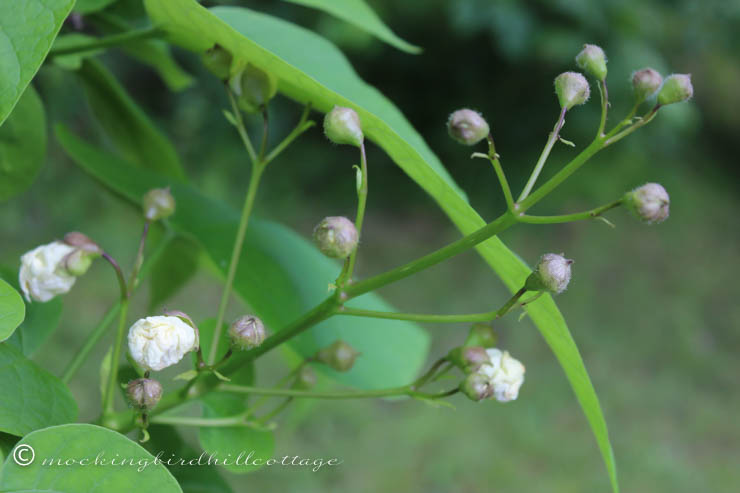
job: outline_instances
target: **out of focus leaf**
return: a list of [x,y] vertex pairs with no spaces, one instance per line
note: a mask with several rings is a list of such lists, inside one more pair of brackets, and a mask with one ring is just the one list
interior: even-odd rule
[[73,10],[82,14],[87,14],[95,12],[102,10],[111,4],[118,0],[77,0]]
[[[56,65],[67,70],[77,70],[81,68],[84,59],[90,57],[95,56],[102,52],[102,49],[93,50],[54,56],[51,61]],[[95,40],[95,38],[91,36],[79,33],[71,33],[58,36],[53,45],[54,49],[61,49],[73,46],[79,46]]]
[[184,236],[179,236],[168,243],[165,250],[152,267],[151,279],[150,283],[151,287],[150,294],[149,309],[151,313],[156,308],[176,294],[196,273],[201,253],[200,245]]
[[25,305],[21,296],[10,284],[0,279],[0,342],[8,339],[15,330],[21,323],[25,316]]

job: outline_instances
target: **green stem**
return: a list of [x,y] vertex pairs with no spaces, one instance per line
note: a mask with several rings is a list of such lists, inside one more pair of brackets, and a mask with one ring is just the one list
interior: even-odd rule
[[361,166],[361,170],[362,180],[361,185],[357,191],[358,199],[358,204],[356,216],[355,225],[358,235],[358,244],[350,255],[344,268],[337,282],[337,286],[342,287],[347,281],[351,281],[356,261],[357,253],[359,249],[359,242],[362,238],[362,232],[368,192],[368,183],[367,162],[364,141],[360,144]]
[[443,365],[449,361],[444,357],[437,360],[429,369],[429,370],[415,381],[410,387],[415,390],[422,387],[433,378],[435,374],[439,369]]
[[608,92],[606,83],[606,79],[599,81],[598,88],[599,88],[601,107],[601,114],[600,121],[596,137],[599,138],[604,136],[604,132],[606,123],[609,101],[608,103]]
[[232,113],[236,121],[236,128],[253,166],[256,166],[258,159],[252,143],[247,133],[244,123],[242,115],[235,98],[230,88],[227,87],[226,91],[232,108]]
[[546,145],[541,154],[530,177],[516,203],[521,203],[529,195],[547,160],[551,151],[558,139],[560,130],[563,128],[565,115],[567,111],[566,107],[563,107],[561,111],[558,119],[552,131],[549,135]]
[[111,414],[114,410],[115,390],[118,386],[118,363],[120,359],[124,337],[126,332],[126,323],[129,304],[129,300],[126,296],[120,303],[119,320],[111,360],[109,378],[106,388],[103,400],[103,415]]
[[203,418],[193,417],[171,416],[157,416],[150,419],[150,422],[154,424],[161,424],[181,426],[210,427],[222,427],[245,426],[249,426],[250,422],[246,420],[245,413],[219,418]]
[[653,109],[637,122],[627,128],[616,134],[608,137],[604,144],[604,148],[622,139],[641,127],[649,123],[656,115],[660,107],[658,104]]
[[288,397],[271,411],[262,416],[260,416],[259,421],[262,423],[266,423],[275,417],[287,408],[293,401],[294,397]]
[[487,138],[489,149],[488,157],[492,164],[501,186],[504,195],[508,210],[513,211],[515,207],[511,190],[509,184],[499,160],[499,157],[495,150],[495,144],[492,136],[490,132]]
[[303,133],[315,125],[315,122],[306,120],[310,113],[310,104],[305,107],[301,117],[297,126],[271,151],[267,155],[264,159],[263,162],[265,166],[275,159],[278,155]]
[[263,163],[268,142],[269,132],[269,126],[268,111],[266,106],[262,107],[263,128],[263,132],[260,147],[258,162]]
[[375,398],[403,395],[433,399],[447,394],[447,392],[441,393],[425,393],[414,391],[411,385],[393,388],[359,391],[355,390],[343,391],[311,391],[292,389],[263,388],[237,385],[231,384],[221,384],[217,390],[235,393],[239,393],[259,395],[284,396],[298,398],[323,399],[342,399]]
[[565,215],[547,216],[538,216],[522,215],[517,217],[517,220],[524,223],[535,224],[554,224],[563,223],[596,218],[605,212],[619,206],[624,202],[621,198],[620,199],[605,205],[583,212]]
[[144,259],[144,252],[147,238],[150,227],[150,222],[146,220],[140,240],[135,262],[128,285],[128,297],[130,297],[132,293],[136,288],[139,280],[138,278]]
[[94,41],[53,49],[49,53],[50,57],[87,52],[127,43],[131,41],[154,38],[162,36],[165,33],[160,29],[156,27],[148,27],[146,28],[138,29],[97,39]]

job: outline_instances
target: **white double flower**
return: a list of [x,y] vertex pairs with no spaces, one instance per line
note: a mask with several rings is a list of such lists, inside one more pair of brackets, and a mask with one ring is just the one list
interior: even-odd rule
[[509,352],[493,348],[486,350],[491,361],[490,363],[484,363],[478,368],[477,373],[483,375],[487,378],[488,388],[491,393],[492,397],[501,402],[506,402],[514,400],[518,397],[519,390],[524,381],[525,367],[521,362],[510,356]]
[[151,316],[139,320],[130,327],[128,335],[128,346],[132,358],[144,369],[158,371],[177,363],[189,352],[198,348],[199,340],[197,331],[191,326],[176,316]]
[[42,245],[24,254],[21,258],[21,266],[19,274],[19,282],[22,290],[27,300],[32,301],[46,302],[58,295],[66,293],[70,290],[76,281],[76,277],[67,271],[65,264],[65,260],[67,256],[77,249],[60,241],[56,241],[45,245]]

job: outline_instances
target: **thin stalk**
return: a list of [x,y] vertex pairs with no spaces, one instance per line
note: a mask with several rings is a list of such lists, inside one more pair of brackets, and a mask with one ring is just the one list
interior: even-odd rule
[[265,152],[266,152],[269,134],[269,124],[268,111],[266,106],[262,107],[263,128],[263,132],[260,147],[258,162],[264,162]]
[[114,406],[115,390],[118,385],[118,363],[120,359],[126,328],[126,322],[129,304],[129,299],[125,298],[120,301],[119,321],[112,353],[109,377],[103,400],[103,414],[111,414],[114,410]]
[[551,151],[558,139],[560,130],[563,128],[565,115],[567,111],[566,107],[563,107],[561,111],[558,119],[552,131],[549,135],[546,145],[541,154],[530,177],[516,203],[521,203],[529,194],[534,186],[537,179],[538,178]]
[[247,152],[253,166],[255,166],[258,161],[257,155],[245,127],[242,115],[235,98],[230,88],[227,87],[226,91],[232,108],[232,113],[237,123],[236,127],[240,137]]
[[165,33],[157,27],[148,27],[146,28],[138,29],[97,39],[94,41],[53,49],[49,53],[50,57],[73,54],[76,53],[82,53],[127,43],[131,41],[160,37]]
[[572,214],[551,216],[538,216],[522,215],[517,217],[517,220],[524,223],[535,224],[554,224],[563,223],[596,218],[600,216],[605,212],[619,206],[624,202],[621,198],[617,200],[605,205],[586,211]]
[[315,125],[315,122],[306,120],[310,113],[311,106],[309,103],[305,108],[297,125],[281,142],[270,151],[264,159],[263,163],[265,166],[272,161],[300,135]]
[[493,166],[501,186],[504,195],[508,210],[513,211],[515,207],[511,190],[499,159],[499,157],[495,150],[495,144],[492,135],[489,133],[487,140],[489,148],[488,157]]
[[298,398],[321,399],[344,399],[375,398],[405,395],[413,397],[417,397],[433,399],[441,396],[448,395],[447,392],[441,393],[424,393],[413,390],[411,385],[386,389],[367,390],[361,391],[356,390],[342,391],[311,391],[292,389],[263,388],[237,385],[231,384],[221,384],[217,389],[221,391],[258,395],[284,396]]
[[359,242],[362,238],[362,232],[368,192],[368,182],[367,163],[364,140],[360,146],[362,183],[359,189],[357,190],[358,202],[355,225],[358,235],[358,244],[349,257],[347,261],[346,266],[339,278],[337,285],[341,287],[346,282],[351,280],[356,262],[357,253],[359,249]]
[[443,357],[438,359],[429,369],[429,370],[416,380],[410,387],[415,390],[422,387],[433,378],[435,374],[439,369],[443,365],[448,362],[446,358]]
[[263,423],[267,423],[267,422],[275,417],[287,408],[293,401],[294,397],[288,397],[271,411],[264,415],[259,417],[259,422]]
[[606,123],[608,108],[609,104],[608,99],[608,92],[606,83],[606,79],[599,81],[598,88],[599,88],[601,107],[601,114],[600,121],[596,137],[603,137]]
[[125,276],[120,266],[114,258],[107,253],[105,251],[102,256],[113,268],[116,274],[117,280],[118,280],[121,299],[125,299],[128,295],[128,291]]
[[247,421],[244,413],[220,418],[203,418],[193,417],[171,416],[158,416],[150,418],[150,422],[154,424],[163,424],[181,426],[210,427],[222,427],[245,426],[249,426],[250,422]]
[[146,220],[140,240],[135,262],[128,285],[128,296],[129,298],[136,287],[138,283],[138,278],[144,259],[144,252],[147,238],[151,222]]
[[641,127],[649,123],[656,115],[660,107],[658,104],[653,109],[637,122],[627,128],[616,134],[607,138],[604,144],[604,148],[622,139]]

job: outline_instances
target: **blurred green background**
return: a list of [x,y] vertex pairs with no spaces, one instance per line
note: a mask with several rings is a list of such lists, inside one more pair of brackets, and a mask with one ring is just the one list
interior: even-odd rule
[[[522,187],[559,112],[551,81],[559,72],[574,69],[573,58],[584,42],[601,44],[608,56],[612,124],[630,108],[630,71],[649,65],[664,73],[692,73],[696,96],[690,103],[664,108],[654,123],[600,155],[536,209],[538,214],[576,212],[610,201],[648,180],[662,183],[671,195],[671,219],[655,227],[642,226],[619,209],[608,214],[616,230],[596,221],[552,226],[517,226],[501,238],[531,264],[544,251],[564,252],[575,261],[572,287],[557,299],[589,370],[609,425],[623,492],[736,491],[740,490],[740,396],[737,391],[740,316],[737,141],[740,130],[740,1],[590,1],[380,0],[369,2],[401,37],[424,48],[422,55],[404,54],[325,14],[287,3],[262,1],[212,2],[244,5],[288,19],[324,34],[344,50],[360,75],[391,98],[429,143],[484,217],[492,218],[505,206],[491,168],[446,137],[445,120],[450,111],[466,105],[481,111],[491,124],[503,165],[515,190]],[[513,314],[497,324],[502,346],[527,365],[527,380],[517,401],[505,405],[452,398],[457,409],[433,408],[417,402],[304,402],[281,417],[276,454],[343,459],[343,465],[315,472],[293,468],[267,468],[247,476],[228,476],[236,491],[244,491],[581,492],[608,491],[608,480],[591,432],[560,368],[532,323]],[[171,94],[151,70],[114,51],[102,58],[177,147],[194,184],[236,208],[240,206],[249,172],[237,136],[220,114],[227,102],[221,88],[190,53],[176,51],[179,62],[197,77],[197,84],[181,93]],[[46,166],[30,191],[0,206],[1,264],[16,268],[22,252],[73,230],[86,231],[125,263],[132,260],[141,222],[135,210],[99,187],[68,160],[52,142]],[[373,144],[368,149],[371,183],[368,216],[358,268],[359,277],[380,272],[455,240],[459,235],[433,202]],[[315,128],[270,168],[261,191],[256,215],[284,222],[307,237],[322,216],[354,214],[354,150],[330,146]],[[507,292],[477,254],[469,253],[382,291],[402,311],[451,313],[488,310],[501,304]],[[97,264],[66,298],[61,328],[35,358],[59,374],[117,293],[113,277],[105,266]],[[51,121],[65,121],[90,134],[96,132],[74,74],[47,66],[36,80]],[[205,265],[168,307],[186,307],[197,320],[213,316],[220,292],[217,279]],[[93,419],[98,411],[97,367],[106,345],[102,343],[71,387],[80,402],[81,419]],[[591,139],[599,117],[595,102],[570,112],[563,136],[581,148]],[[463,341],[466,325],[429,325],[433,341],[430,362]],[[274,137],[286,133],[301,111],[296,104],[279,97],[271,108]],[[257,366],[263,381],[274,381],[285,372],[285,360],[275,352]],[[553,153],[544,175],[551,173],[577,151],[561,145]],[[132,311],[134,316],[146,314],[146,288]],[[249,309],[234,302],[229,315]]]

